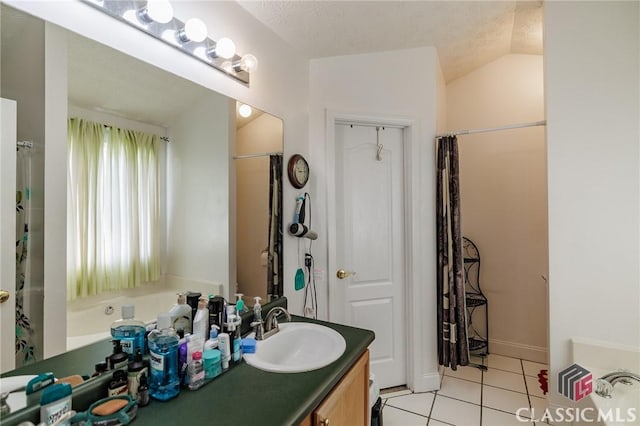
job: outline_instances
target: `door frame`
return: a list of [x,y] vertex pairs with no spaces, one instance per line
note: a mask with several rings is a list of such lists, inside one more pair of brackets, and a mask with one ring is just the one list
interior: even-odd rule
[[337,111],[326,109],[326,141],[327,213],[327,251],[328,313],[329,321],[344,322],[344,315],[331,306],[341,306],[344,299],[344,290],[337,282],[335,272],[338,266],[336,256],[336,216],[335,189],[336,179],[335,154],[336,150],[335,133],[335,125],[345,122],[359,124],[401,127],[403,129],[404,203],[403,207],[405,223],[404,236],[405,254],[404,269],[405,283],[404,320],[407,327],[406,340],[406,377],[407,387],[412,390],[423,390],[423,386],[419,384],[420,361],[425,337],[420,335],[419,310],[420,302],[416,296],[420,295],[418,271],[414,262],[414,255],[418,246],[419,207],[416,202],[418,184],[418,142],[416,126],[416,120],[411,119],[369,114],[361,114]]

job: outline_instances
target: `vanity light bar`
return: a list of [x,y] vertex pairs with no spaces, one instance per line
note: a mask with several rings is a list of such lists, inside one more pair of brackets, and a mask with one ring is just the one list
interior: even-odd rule
[[[249,54],[242,56],[235,53],[235,46],[231,40],[223,37],[220,41],[225,46],[216,46],[216,42],[206,36],[206,28],[200,19],[195,18],[185,22],[172,17],[172,7],[167,0],[81,0],[85,3],[160,40],[241,82],[248,86],[250,82],[250,72],[255,71],[257,61],[254,56]],[[162,8],[161,14],[162,18],[158,21],[153,19],[157,14],[155,10],[159,4]]]

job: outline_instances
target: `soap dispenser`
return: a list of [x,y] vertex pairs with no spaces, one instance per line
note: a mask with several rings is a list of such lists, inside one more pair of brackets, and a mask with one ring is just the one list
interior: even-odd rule
[[218,336],[218,332],[219,328],[216,324],[212,324],[210,330],[210,332],[209,339],[205,342],[204,347],[204,351],[214,349],[218,349],[218,343],[219,345]]

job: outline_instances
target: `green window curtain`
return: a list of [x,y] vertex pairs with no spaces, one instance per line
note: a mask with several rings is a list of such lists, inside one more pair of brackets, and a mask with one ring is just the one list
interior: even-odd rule
[[68,122],[68,243],[67,292],[69,300],[110,291],[136,287],[141,283],[159,280],[160,273],[159,252],[158,136],[111,127],[72,117]]

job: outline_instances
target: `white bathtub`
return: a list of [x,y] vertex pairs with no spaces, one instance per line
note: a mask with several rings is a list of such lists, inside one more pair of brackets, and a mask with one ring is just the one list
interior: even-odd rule
[[164,285],[151,286],[147,285],[134,289],[129,289],[116,293],[109,293],[73,301],[67,304],[67,350],[69,350],[95,342],[110,336],[110,325],[115,321],[121,318],[121,305],[126,304],[135,304],[135,318],[148,324],[155,321],[159,312],[168,312],[176,302],[176,292],[199,291],[205,298],[210,294],[221,294],[222,285],[206,283],[190,283],[188,287]]

